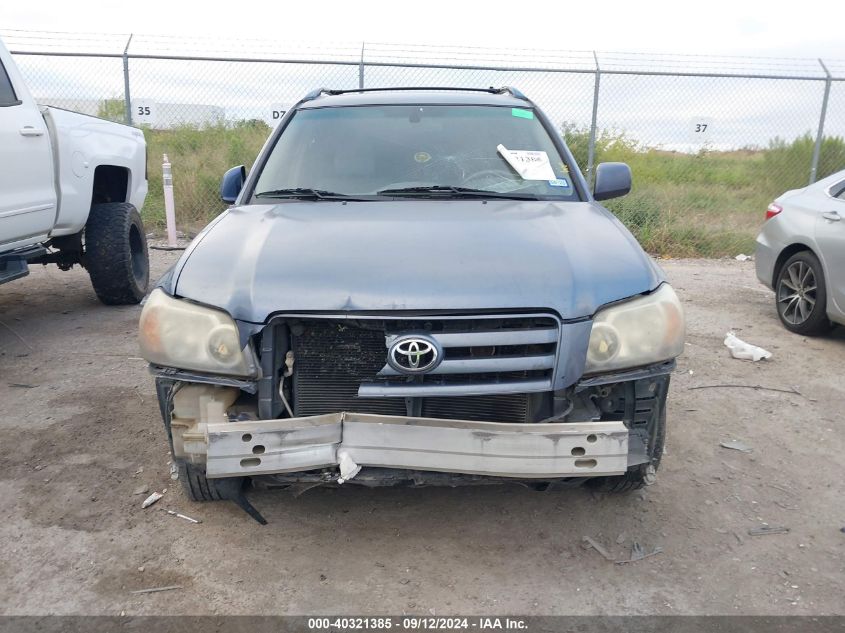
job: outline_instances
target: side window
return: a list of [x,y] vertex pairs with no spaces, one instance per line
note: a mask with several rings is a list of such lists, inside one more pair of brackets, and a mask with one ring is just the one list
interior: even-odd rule
[[0,107],[15,105],[19,104],[7,72],[0,61]]
[[831,192],[832,196],[841,200],[845,200],[845,180],[832,187]]

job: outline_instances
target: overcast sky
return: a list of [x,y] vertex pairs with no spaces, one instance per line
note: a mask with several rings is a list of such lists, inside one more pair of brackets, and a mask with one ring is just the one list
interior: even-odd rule
[[845,3],[840,0],[804,0],[800,2],[723,0],[691,1],[605,0],[600,2],[527,0],[482,2],[453,0],[351,0],[321,0],[309,2],[274,0],[188,2],[175,0],[140,0],[111,2],[100,0],[42,0],[35,2],[4,0],[0,9],[0,28],[87,32],[163,34],[191,36],[212,34],[244,39],[251,37],[324,40],[468,45],[558,49],[845,58]]

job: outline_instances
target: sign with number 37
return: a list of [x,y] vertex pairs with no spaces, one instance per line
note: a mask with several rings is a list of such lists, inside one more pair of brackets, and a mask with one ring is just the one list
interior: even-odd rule
[[714,122],[712,117],[699,116],[691,119],[688,126],[688,130],[691,141],[695,143],[703,143],[712,139]]

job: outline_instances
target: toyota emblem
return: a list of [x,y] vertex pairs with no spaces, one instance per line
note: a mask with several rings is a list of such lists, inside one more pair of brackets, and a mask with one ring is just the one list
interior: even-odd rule
[[440,348],[436,341],[432,338],[424,335],[407,335],[396,338],[389,347],[388,356],[388,364],[398,372],[408,374],[416,374],[428,372],[438,366],[442,358]]

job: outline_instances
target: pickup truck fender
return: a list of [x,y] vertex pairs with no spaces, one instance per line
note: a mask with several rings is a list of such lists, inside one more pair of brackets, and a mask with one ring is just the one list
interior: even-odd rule
[[84,228],[92,203],[125,200],[140,210],[147,192],[146,167],[146,143],[141,130],[58,108],[42,107],[42,112],[53,142],[55,177],[60,192],[56,219],[51,237],[77,233]]

